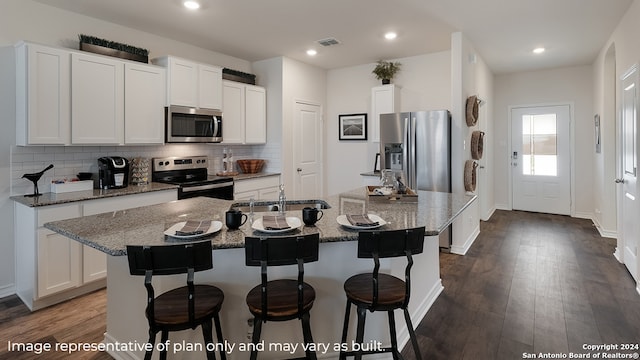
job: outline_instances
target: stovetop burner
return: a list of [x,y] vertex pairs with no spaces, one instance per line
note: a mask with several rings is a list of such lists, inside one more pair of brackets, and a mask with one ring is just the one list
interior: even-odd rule
[[178,157],[154,158],[153,161],[152,181],[157,182],[179,185],[178,194],[178,199],[183,199],[191,197],[202,196],[231,200],[234,198],[234,180],[230,177],[224,177],[212,175],[208,175],[208,160],[206,156],[196,156],[194,157]]
[[208,170],[207,168],[208,160],[206,156],[196,156],[192,157],[179,157],[153,158],[153,164],[152,181],[180,185],[185,186],[192,185],[211,184],[231,181],[233,178],[212,175],[208,175]]

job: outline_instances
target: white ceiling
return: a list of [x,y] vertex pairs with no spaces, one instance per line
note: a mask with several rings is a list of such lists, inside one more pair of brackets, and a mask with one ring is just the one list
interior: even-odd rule
[[[591,64],[630,5],[635,0],[200,0],[204,6],[196,12],[183,9],[180,0],[36,0],[36,1],[180,41],[250,61],[284,56],[324,68],[330,69],[374,62],[379,59],[394,59],[450,49],[450,33],[462,30],[494,73],[503,73],[564,66]],[[337,38],[342,44],[323,48],[315,41],[329,37]],[[399,34],[394,42],[385,41],[383,34],[391,30]],[[536,46],[544,46],[548,51],[535,57],[530,51]],[[313,46],[319,53],[312,59],[304,53]],[[145,44],[130,44],[141,47]]]

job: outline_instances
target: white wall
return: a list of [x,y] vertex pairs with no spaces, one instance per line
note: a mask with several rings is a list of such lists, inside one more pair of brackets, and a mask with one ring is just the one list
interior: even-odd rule
[[[452,149],[452,192],[464,192],[464,165],[467,160],[472,160],[470,147],[472,131],[485,131],[485,144],[483,157],[479,162],[486,170],[478,169],[478,180],[475,193],[485,201],[486,205],[482,211],[486,216],[493,207],[493,190],[489,188],[493,182],[492,161],[493,141],[494,137],[493,128],[494,92],[493,88],[494,76],[480,55],[469,40],[460,32],[452,34],[452,70],[451,74],[452,82],[452,126],[453,130]],[[475,126],[468,126],[466,122],[466,103],[468,96],[476,95],[481,101],[478,119]]]
[[[247,61],[136,30],[58,9],[29,0],[2,0],[2,9],[0,13],[0,47],[5,47],[0,53],[0,65],[12,60],[11,46],[21,40],[25,40],[52,46],[78,49],[78,33],[87,34],[148,49],[151,57],[170,54],[251,73],[251,64]],[[13,293],[14,275],[13,214],[13,203],[10,199],[12,179],[21,171],[26,172],[38,167],[42,168],[52,161],[58,173],[73,172],[86,166],[82,159],[71,159],[76,156],[80,157],[93,156],[87,154],[119,153],[127,154],[146,153],[162,154],[166,149],[161,146],[142,149],[127,147],[108,150],[95,148],[66,148],[48,149],[39,148],[23,151],[27,152],[18,155],[12,172],[11,150],[15,142],[15,77],[10,67],[2,66],[0,72],[0,120],[3,130],[0,134],[0,228],[4,229],[3,235],[0,239],[0,297]],[[269,154],[272,150],[267,147],[253,147],[257,153],[265,152]],[[206,149],[215,156],[222,148],[211,147]],[[17,193],[24,192],[25,188],[18,184]],[[69,154],[70,149],[75,155]]]
[[[368,124],[372,124],[371,115],[371,88],[381,85],[371,72],[376,65],[372,63],[327,71],[327,103],[325,131],[326,137],[326,161],[327,167],[325,174],[326,194],[331,195],[362,186],[361,173],[373,171],[376,154],[379,150],[379,143],[371,140],[372,129],[368,129],[368,141],[338,141],[338,118],[339,114],[368,113]],[[400,89],[400,111],[410,111],[444,109],[451,109],[451,55],[450,51],[435,53],[392,60],[402,63],[401,70],[393,81]]]
[[573,104],[573,123],[575,131],[575,146],[572,150],[575,161],[575,179],[572,179],[576,196],[574,207],[576,216],[589,218],[593,216],[594,203],[592,194],[593,190],[593,161],[595,150],[594,140],[593,73],[590,66],[578,66],[520,73],[499,75],[495,79],[495,94],[494,121],[495,137],[495,200],[497,208],[510,209],[509,198],[509,180],[511,170],[508,145],[509,134],[508,129],[509,116],[508,112],[509,106],[567,103]]
[[[615,73],[616,109],[619,109],[620,85],[619,79],[632,65],[640,61],[640,44],[636,38],[640,32],[640,1],[634,1],[605,46],[601,51],[595,63],[593,72],[595,77],[594,104],[596,113],[611,113],[608,109],[610,100],[604,95],[612,90],[606,88],[610,86],[605,80],[607,76],[607,71],[611,71],[607,62],[611,57],[611,50],[615,48]],[[615,170],[610,167],[598,167],[594,174],[602,185],[594,188],[595,196],[600,199],[599,206],[612,208],[616,202],[616,197],[611,195],[611,189],[605,186],[616,177]],[[618,240],[616,254],[622,262],[622,243]],[[604,124],[608,126],[608,131],[615,131],[612,118]],[[607,226],[614,226],[613,220],[602,218],[603,228],[607,219]],[[639,237],[638,233],[629,235]],[[638,157],[640,157],[640,149],[638,149]],[[640,261],[637,267],[640,271]],[[640,187],[640,183],[635,185]]]

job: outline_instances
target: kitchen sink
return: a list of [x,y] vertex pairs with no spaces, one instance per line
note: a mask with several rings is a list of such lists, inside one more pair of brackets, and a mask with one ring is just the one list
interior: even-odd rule
[[[332,207],[325,201],[321,200],[290,200],[285,202],[286,204],[285,211],[294,211],[301,210],[306,207],[310,207],[320,209],[328,209]],[[279,211],[279,205],[277,201],[256,201],[254,204],[254,212],[264,212]],[[234,209],[249,213],[250,211],[250,202],[239,202],[231,204],[230,209]]]

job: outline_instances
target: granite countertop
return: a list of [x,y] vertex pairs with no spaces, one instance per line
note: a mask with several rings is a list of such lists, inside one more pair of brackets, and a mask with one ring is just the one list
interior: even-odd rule
[[234,180],[235,181],[239,181],[249,179],[265,177],[272,176],[280,176],[280,173],[261,172],[259,173],[249,174],[241,173],[237,175],[231,176]]
[[[111,255],[121,256],[126,254],[126,245],[164,245],[180,241],[165,236],[164,231],[176,223],[189,220],[216,220],[224,223],[225,213],[234,202],[220,199],[198,197],[160,204],[72,219],[45,223],[44,227]],[[422,191],[418,191],[418,202],[413,203],[369,201],[364,187],[323,199],[332,207],[323,210],[324,216],[313,226],[304,226],[282,235],[320,233],[320,242],[357,241],[358,231],[345,228],[337,223],[336,218],[342,214],[359,214],[365,212],[378,215],[388,223],[380,229],[396,229],[421,226],[425,226],[427,235],[437,235],[449,225],[453,220],[459,214],[476,199],[475,195],[456,194]],[[265,235],[251,229],[251,221],[247,221],[239,230],[229,230],[223,225],[220,231],[210,236],[214,249],[240,248],[244,247],[244,237]],[[301,210],[287,211],[287,216],[295,216],[301,219]],[[265,213],[255,213],[254,218],[261,216]]]
[[173,189],[178,189],[177,185],[152,182],[145,185],[130,185],[125,188],[119,189],[96,189],[84,191],[78,191],[63,193],[44,193],[37,197],[27,197],[20,195],[10,197],[10,199],[17,202],[30,207],[36,207],[54,205],[89,200],[93,200],[103,198],[130,195],[148,192],[168,190]]

